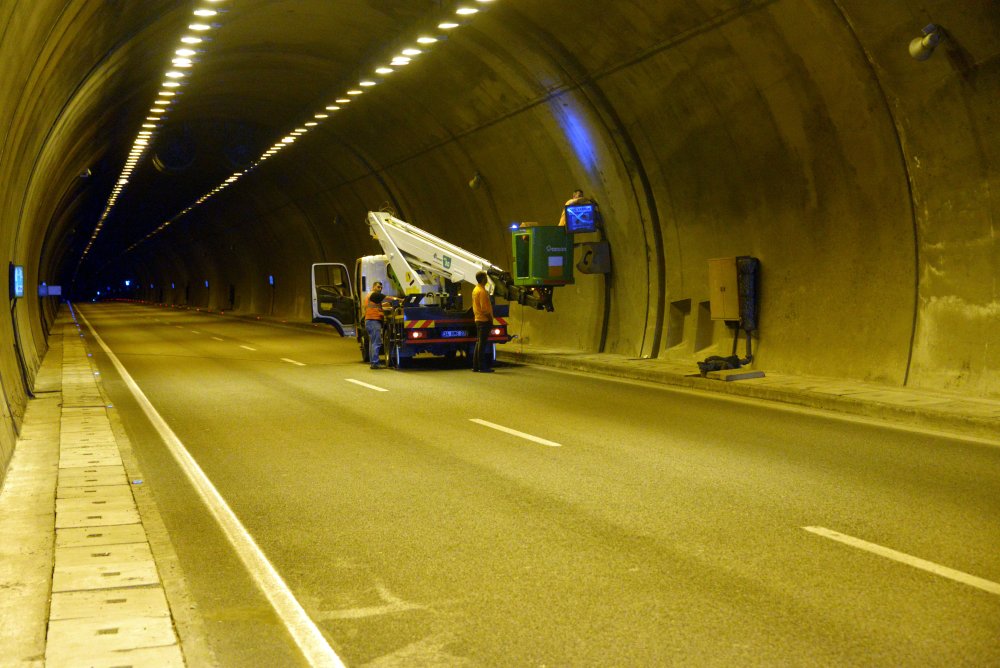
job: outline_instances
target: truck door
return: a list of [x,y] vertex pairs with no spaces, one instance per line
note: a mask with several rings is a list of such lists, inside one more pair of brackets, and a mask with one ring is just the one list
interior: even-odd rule
[[311,281],[312,301],[312,322],[317,323],[321,322],[333,325],[341,336],[356,336],[356,308],[348,268],[342,263],[313,263]]

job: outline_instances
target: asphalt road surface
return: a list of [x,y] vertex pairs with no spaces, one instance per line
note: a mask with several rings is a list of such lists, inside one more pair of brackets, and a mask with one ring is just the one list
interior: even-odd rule
[[[129,304],[84,304],[81,311],[205,474],[338,657],[349,666],[514,666],[831,665],[910,666],[1000,666],[1000,446],[903,430],[813,412],[605,378],[504,364],[489,376],[429,358],[404,371],[368,369],[353,339],[190,312]],[[264,594],[110,361],[88,332],[87,339],[118,417],[130,439],[158,554],[189,659],[224,665],[306,665],[289,625]]]

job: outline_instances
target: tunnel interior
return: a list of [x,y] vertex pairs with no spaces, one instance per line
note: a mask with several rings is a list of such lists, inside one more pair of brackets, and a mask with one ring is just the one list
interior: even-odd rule
[[[754,338],[755,366],[777,373],[832,377],[990,397],[1000,396],[1000,201],[1000,134],[998,118],[1000,12],[991,0],[964,3],[840,0],[555,1],[319,0],[113,1],[13,0],[0,7],[0,238],[10,265],[24,267],[25,293],[0,318],[0,377],[4,396],[0,462],[6,467],[60,297],[38,295],[38,286],[58,285],[72,301],[111,297],[306,321],[310,318],[309,267],[313,262],[345,262],[379,250],[364,222],[366,211],[382,209],[509,269],[512,263],[510,225],[526,221],[555,225],[567,197],[578,187],[600,204],[611,255],[611,273],[582,276],[557,292],[552,314],[512,305],[510,327],[523,345],[689,362],[729,351],[732,333],[709,313],[708,259],[745,255],[760,259],[760,326]],[[918,61],[909,48],[928,26],[942,39],[928,58]]]

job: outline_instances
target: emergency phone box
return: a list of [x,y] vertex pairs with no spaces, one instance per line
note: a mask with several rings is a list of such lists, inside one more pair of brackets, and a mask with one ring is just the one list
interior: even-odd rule
[[513,235],[514,283],[518,286],[556,286],[574,283],[573,270],[573,238],[563,226],[535,226],[514,228]]

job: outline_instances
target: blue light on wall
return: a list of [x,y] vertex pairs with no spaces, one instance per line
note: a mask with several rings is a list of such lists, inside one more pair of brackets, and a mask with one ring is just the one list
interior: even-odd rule
[[125,287],[129,287],[131,283],[132,282],[128,279],[127,278],[124,282]]
[[274,277],[273,275],[269,275],[268,278],[269,284],[270,286],[274,286],[275,282]]
[[24,267],[20,265],[11,265],[10,288],[10,297],[14,299],[23,297],[25,280],[24,275]]
[[553,115],[561,127],[566,138],[570,144],[579,162],[589,175],[597,176],[598,158],[591,134],[586,122],[572,106],[566,106],[556,97],[551,104]]
[[205,287],[205,288],[209,288],[209,280],[206,279],[204,283]]

